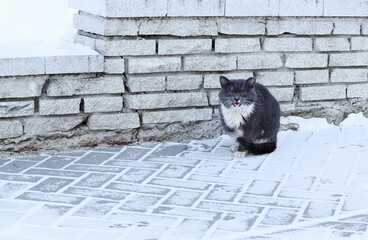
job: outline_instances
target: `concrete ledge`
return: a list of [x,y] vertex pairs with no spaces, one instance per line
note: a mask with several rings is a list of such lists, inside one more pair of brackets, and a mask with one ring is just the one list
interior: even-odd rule
[[334,16],[338,17],[349,16],[361,17],[368,16],[368,0],[333,0],[238,0],[153,0],[149,1],[143,0],[69,0],[69,6],[76,9],[102,16],[112,18],[145,17],[165,17],[163,16],[176,17],[219,16],[284,16],[325,16],[330,17]]

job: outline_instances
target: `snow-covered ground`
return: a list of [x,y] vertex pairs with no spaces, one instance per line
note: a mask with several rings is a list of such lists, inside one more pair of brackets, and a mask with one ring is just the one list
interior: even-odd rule
[[145,240],[149,239],[170,240],[190,240],[195,239],[218,240],[315,240],[367,240],[368,235],[368,119],[361,114],[352,114],[339,126],[328,124],[325,119],[304,119],[297,117],[282,118],[282,123],[299,123],[299,131],[284,131],[279,133],[278,148],[271,154],[259,156],[247,156],[242,159],[233,158],[233,154],[228,150],[233,141],[228,137],[177,143],[148,143],[138,146],[123,146],[53,153],[43,153],[33,156],[23,156],[0,160],[0,239],[66,239],[91,240],[95,239],[118,240]]
[[77,11],[68,7],[68,0],[1,0],[0,9],[0,58],[15,57],[46,56],[44,55],[69,55],[74,52],[74,54],[79,54],[79,52],[87,51],[85,47],[79,46],[78,47],[72,46],[73,41],[73,37],[76,31],[73,27],[73,14]]

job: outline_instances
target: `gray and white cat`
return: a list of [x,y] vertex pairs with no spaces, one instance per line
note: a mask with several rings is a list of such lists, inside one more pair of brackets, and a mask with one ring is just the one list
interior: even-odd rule
[[241,79],[237,80],[230,80],[223,76],[220,77],[221,90],[219,96],[220,103],[219,107],[222,124],[226,132],[230,134],[239,144],[239,146],[232,146],[231,151],[235,152],[235,157],[244,158],[247,152],[256,155],[270,153],[276,149],[277,135],[280,125],[280,108],[278,102],[264,86],[257,83],[255,78],[249,78],[246,80]]

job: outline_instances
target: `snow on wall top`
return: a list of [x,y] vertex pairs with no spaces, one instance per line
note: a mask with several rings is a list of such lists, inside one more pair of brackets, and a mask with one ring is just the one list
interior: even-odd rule
[[243,16],[315,16],[336,17],[340,16],[359,17],[368,16],[368,0],[133,0],[69,0],[70,7],[105,17],[162,17],[166,16],[173,17],[204,16],[226,16],[230,17]]

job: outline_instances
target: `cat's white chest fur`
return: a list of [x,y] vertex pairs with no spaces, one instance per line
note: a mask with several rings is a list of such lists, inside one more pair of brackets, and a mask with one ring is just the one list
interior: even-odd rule
[[240,126],[240,125],[244,123],[244,119],[248,118],[250,116],[254,109],[254,103],[250,104],[252,105],[243,105],[237,108],[226,108],[222,103],[221,105],[221,109],[223,116],[225,124],[229,127],[235,129],[236,133],[237,132]]

